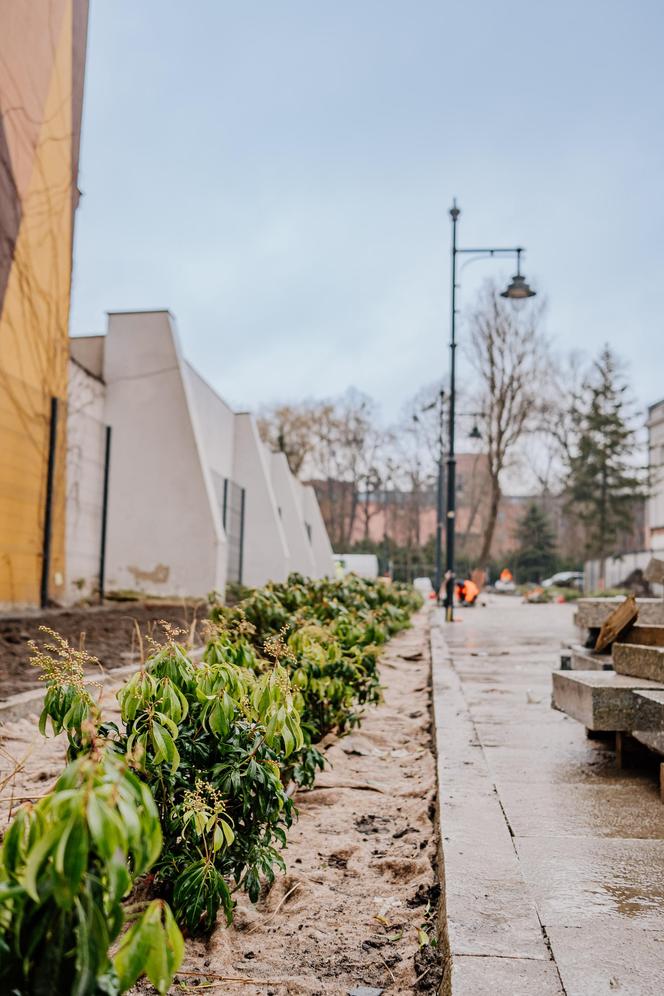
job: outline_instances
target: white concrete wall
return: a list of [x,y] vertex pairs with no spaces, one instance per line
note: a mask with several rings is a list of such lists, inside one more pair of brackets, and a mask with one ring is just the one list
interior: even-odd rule
[[102,516],[103,482],[106,432],[105,423],[105,385],[75,362],[69,361],[69,372],[67,422],[66,505],[66,531],[65,550],[66,568],[64,601],[69,605],[98,591]]
[[226,544],[218,506],[203,455],[203,445],[189,379],[183,364],[176,333],[169,312],[110,313],[104,353],[104,378],[107,388],[106,416],[113,429],[110,469],[108,527],[107,589],[128,589],[173,596],[204,596],[211,590],[225,588]]
[[[632,571],[638,569],[644,570],[653,556],[661,558],[663,552],[654,549],[650,550],[628,553],[616,558],[607,558],[605,566],[606,582],[606,588],[618,587]],[[597,559],[584,562],[584,591],[587,593],[599,590],[601,562]],[[652,584],[653,594],[658,596],[664,594],[664,586]]]
[[200,429],[201,441],[204,458],[208,466],[222,478],[232,478],[233,466],[234,424],[234,412],[190,364],[185,361],[184,370],[194,405]]
[[260,586],[271,580],[280,581],[285,580],[289,572],[290,556],[288,544],[279,514],[270,473],[269,456],[260,438],[254,418],[250,413],[238,413],[234,420],[234,447],[233,480],[246,490],[245,507],[244,546],[242,582],[249,586]]
[[305,525],[301,492],[302,486],[294,477],[289,467],[286,455],[282,452],[268,453],[272,483],[290,555],[289,569],[300,573],[306,577],[316,577],[316,568],[312,547]]
[[310,485],[300,485],[302,489],[303,509],[304,518],[311,528],[311,540],[317,577],[335,577],[335,562],[332,548],[314,488]]
[[649,533],[649,541],[653,548],[661,554],[664,550],[664,400],[650,407],[648,420],[649,442],[650,495],[647,504],[647,522]]
[[235,414],[204,379],[183,359],[171,315],[163,312],[110,313],[107,334],[71,340],[72,366],[70,411],[67,522],[67,581],[70,602],[95,590],[98,581],[102,502],[105,423],[112,427],[107,536],[106,590],[130,589],[171,596],[203,596],[213,589],[223,591],[227,577],[228,545],[223,526],[223,481],[229,479],[245,489],[242,582],[253,587],[285,579],[292,569],[313,577],[334,574],[332,552],[314,491],[293,477],[283,454],[270,455],[261,440],[252,414]]

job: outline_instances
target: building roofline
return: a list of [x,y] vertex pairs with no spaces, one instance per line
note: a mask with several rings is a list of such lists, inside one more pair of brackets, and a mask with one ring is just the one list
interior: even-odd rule
[[167,314],[173,318],[173,315],[169,308],[143,308],[141,309],[130,309],[108,310],[104,313],[109,316],[116,315],[150,314]]
[[209,391],[213,393],[216,397],[232,415],[238,414],[233,409],[217,390],[198,370],[189,360],[183,357],[183,363],[204,385]]
[[99,383],[105,386],[105,382],[101,376],[99,376],[91,371],[78,360],[70,355],[68,360],[86,373],[86,374]]

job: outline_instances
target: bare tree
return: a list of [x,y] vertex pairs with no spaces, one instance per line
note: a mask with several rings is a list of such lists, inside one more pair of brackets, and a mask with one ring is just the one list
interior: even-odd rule
[[[377,488],[382,478],[380,453],[385,437],[379,425],[375,406],[372,400],[358,391],[352,389],[327,406],[316,426],[315,443],[310,462],[310,469],[318,479],[325,481],[326,503],[335,544],[344,547],[350,543],[360,504],[361,494]],[[372,512],[367,510],[365,501],[363,511],[366,531]]]
[[480,297],[479,304],[470,319],[472,361],[479,378],[478,386],[484,447],[488,463],[489,495],[488,511],[479,561],[483,564],[489,559],[502,491],[501,480],[519,441],[539,424],[540,402],[548,349],[547,342],[540,328],[543,306],[527,304],[522,308],[502,299],[494,283],[487,283]]
[[358,514],[363,516],[365,533],[369,532],[369,521],[376,511],[376,504],[369,501],[368,496],[379,491],[383,482],[382,451],[386,436],[380,425],[372,399],[351,388],[338,398],[319,401],[307,401],[300,404],[280,404],[263,410],[259,419],[259,427],[263,440],[274,449],[286,452],[293,473],[314,481],[330,538],[335,548],[342,549],[349,545]]
[[427,499],[436,488],[437,466],[440,454],[440,411],[442,383],[434,382],[418,390],[405,404],[401,417],[391,434],[393,451],[397,460],[397,483],[402,493],[400,512],[400,534],[404,546],[409,550],[419,548],[422,544],[422,512],[428,503]]
[[287,404],[279,403],[261,409],[258,416],[258,427],[262,438],[273,450],[285,452],[292,474],[299,475],[305,462],[315,448],[316,424],[322,407],[325,403],[310,401],[305,401],[298,404]]

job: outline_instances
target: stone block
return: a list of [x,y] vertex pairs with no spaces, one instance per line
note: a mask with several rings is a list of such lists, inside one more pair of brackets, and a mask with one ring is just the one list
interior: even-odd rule
[[654,682],[644,678],[637,678],[610,671],[554,671],[552,675],[553,685],[552,706],[573,718],[592,731],[631,732],[634,728],[636,706],[634,693],[640,689],[653,690],[664,690],[664,684]]
[[570,650],[570,663],[569,670],[596,670],[600,671],[613,669],[612,660],[610,654],[596,654],[586,648],[579,645],[573,645]]
[[664,681],[664,647],[620,643],[614,645],[612,652],[614,668],[617,673],[634,677],[656,681]]
[[[574,617],[575,625],[583,630],[594,629],[599,629],[610,614],[624,600],[621,596],[616,598],[583,598],[578,600]],[[637,598],[636,602],[639,609],[639,623],[650,625],[664,625],[664,600],[656,598]]]
[[639,690],[635,695],[635,731],[664,732],[664,691],[646,690]]
[[618,642],[622,643],[633,644],[644,646],[655,646],[664,647],[664,625],[645,625],[637,624],[630,629],[626,634],[623,634]]

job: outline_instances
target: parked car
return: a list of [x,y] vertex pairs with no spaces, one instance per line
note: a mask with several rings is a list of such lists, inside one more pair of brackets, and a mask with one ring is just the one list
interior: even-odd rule
[[542,587],[546,588],[554,586],[573,588],[579,590],[583,590],[584,584],[584,576],[583,572],[567,571],[559,572],[548,578],[542,581]]
[[499,578],[494,584],[494,591],[497,593],[512,594],[516,592],[516,583],[512,580],[502,580]]

